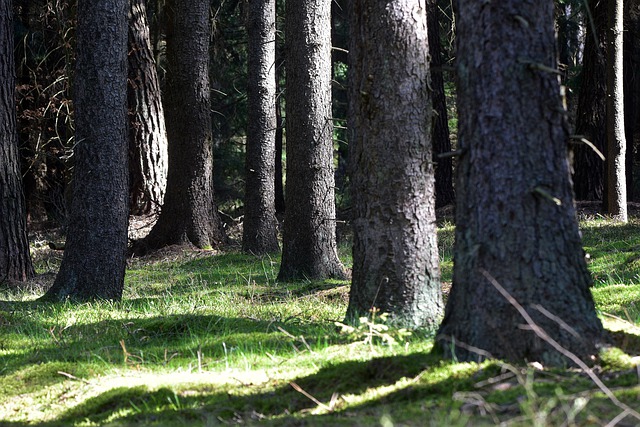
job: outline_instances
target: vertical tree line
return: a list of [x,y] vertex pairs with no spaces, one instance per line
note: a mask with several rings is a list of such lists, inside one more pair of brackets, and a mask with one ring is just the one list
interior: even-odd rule
[[2,1],[0,5],[0,154],[1,160],[0,165],[0,283],[7,281],[23,281],[32,277],[34,273],[30,255],[27,234],[26,211],[23,190],[20,164],[18,152],[18,140],[16,124],[15,87],[14,42],[12,1]]
[[245,170],[246,183],[245,187],[243,235],[243,251],[259,254],[279,251],[275,198],[276,136],[277,121],[276,114],[276,4],[275,0],[254,0],[248,2],[247,19],[248,45],[248,82],[247,86],[248,112]]
[[488,4],[460,0],[457,18],[457,72],[460,156],[457,177],[456,236],[453,284],[437,339],[446,354],[459,360],[476,360],[486,354],[515,361],[534,360],[560,365],[565,363],[559,353],[530,329],[519,327],[525,320],[516,305],[524,307],[533,321],[567,349],[586,359],[595,353],[603,332],[590,291],[591,279],[583,254],[570,182],[567,149],[569,135],[566,112],[561,103],[556,54],[553,2],[505,0]]
[[440,319],[442,306],[435,221],[435,191],[432,155],[427,20],[414,22],[415,15],[425,17],[425,1],[400,1],[389,4],[364,1],[353,1],[351,13],[352,37],[350,47],[352,73],[351,84],[352,119],[350,126],[353,130],[351,159],[352,163],[351,187],[354,210],[353,276],[347,318],[356,318],[366,314],[373,309],[392,314],[395,322],[413,327],[427,326],[434,327]]
[[331,0],[313,0],[304,2],[286,1],[286,22],[285,27],[286,47],[286,121],[287,186],[285,196],[286,210],[283,232],[283,245],[279,279],[286,280],[306,278],[317,279],[333,277],[344,278],[344,271],[337,254],[333,159],[331,99],[331,39],[330,20]]
[[146,0],[129,0],[128,83],[129,131],[129,165],[130,209],[132,214],[137,215],[146,214],[159,211],[164,199],[167,170],[167,139],[159,78],[151,44],[147,16]]
[[[551,335],[582,357],[593,355],[602,331],[589,290],[591,282],[581,248],[570,177],[568,114],[560,98],[554,29],[554,1],[457,2],[456,71],[458,142],[453,153],[449,134],[437,3],[433,0],[396,0],[380,3],[355,0],[349,3],[349,195],[353,232],[353,266],[347,318],[350,322],[377,310],[389,313],[396,324],[436,329],[443,314],[434,208],[454,201],[452,155],[456,155],[456,236],[453,285],[437,340],[445,354],[467,360],[477,358],[474,348],[511,361],[538,360],[561,365],[558,353],[529,330],[522,330],[520,305]],[[129,213],[160,213],[150,234],[129,248],[138,255],[169,245],[191,245],[201,249],[220,247],[227,242],[214,191],[214,148],[230,137],[230,122],[211,100],[216,73],[238,61],[246,68],[246,125],[242,134],[244,162],[243,251],[260,255],[278,251],[278,149],[286,151],[286,192],[279,280],[344,279],[348,276],[337,254],[334,133],[332,107],[331,0],[285,2],[285,45],[278,58],[275,0],[220,4],[220,10],[246,13],[240,38],[248,48],[235,56],[222,48],[221,31],[212,25],[211,1],[168,0],[162,9],[165,43],[151,43],[144,0],[78,3],[75,52],[73,176],[65,252],[56,281],[43,300],[121,299],[123,292]],[[585,79],[608,91],[605,111],[595,98],[578,105],[578,124],[594,139],[605,113],[612,133],[608,164],[625,151],[621,99],[621,71],[611,64],[621,64],[621,14],[611,1],[611,25],[602,24],[601,10],[594,9],[585,54]],[[26,224],[18,163],[13,97],[13,63],[2,63],[4,123],[2,145],[0,244],[0,274],[23,281],[33,274],[26,242]],[[602,84],[601,28],[613,29],[606,50],[611,81]],[[10,9],[3,10],[3,46],[11,53]],[[596,178],[579,190],[595,198],[605,191]],[[576,178],[592,163],[579,153],[576,165]],[[624,195],[609,210],[623,218]],[[277,88],[284,81],[284,121]],[[559,318],[572,327],[581,339],[553,320]],[[616,182],[624,184],[624,169],[617,168]],[[156,70],[160,60],[166,73],[162,82]],[[619,195],[618,187],[607,187],[609,196]],[[281,60],[287,75],[279,75]]]
[[61,266],[53,286],[48,290],[42,299],[57,301],[69,298],[80,300],[99,298],[119,300],[122,296],[126,261],[128,217],[128,150],[126,105],[127,95],[127,0],[111,0],[97,3],[79,2],[77,13],[78,20],[74,87],[75,127],[74,170],[66,247]]
[[166,33],[167,78],[164,99],[168,144],[168,169],[166,193],[159,217],[148,236],[134,245],[134,252],[140,254],[172,244],[190,244],[203,249],[211,249],[224,241],[226,237],[222,229],[214,196],[213,177],[212,130],[209,76],[209,47],[211,32],[209,2],[204,0],[191,1],[181,0],[170,0],[166,6],[167,26]]

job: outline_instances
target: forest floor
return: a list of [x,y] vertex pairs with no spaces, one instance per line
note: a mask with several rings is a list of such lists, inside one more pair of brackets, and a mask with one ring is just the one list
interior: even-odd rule
[[[579,209],[584,242],[594,280],[593,292],[599,315],[618,347],[603,348],[594,371],[607,387],[606,391],[581,370],[549,368],[538,364],[515,366],[491,360],[480,364],[447,362],[432,352],[433,330],[406,331],[387,327],[378,316],[351,330],[340,326],[348,299],[348,281],[336,281],[281,283],[276,281],[279,257],[251,257],[230,249],[222,252],[172,248],[129,261],[123,302],[41,304],[34,301],[53,280],[63,253],[55,248],[61,236],[51,232],[34,235],[33,251],[39,276],[26,287],[0,289],[0,426],[118,426],[141,425],[174,426],[259,425],[286,426],[354,426],[605,425],[634,426],[640,421],[620,408],[619,401],[636,411],[640,410],[640,371],[636,358],[640,352],[640,217],[636,207],[628,225],[618,225],[599,214],[596,206],[581,205]],[[444,288],[450,286],[454,229],[450,216],[439,220],[439,242]],[[347,268],[352,264],[346,238],[339,252]]]

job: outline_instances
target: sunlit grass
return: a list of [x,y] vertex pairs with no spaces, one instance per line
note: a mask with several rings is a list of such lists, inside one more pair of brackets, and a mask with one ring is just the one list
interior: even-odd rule
[[[123,302],[40,304],[33,301],[43,292],[37,286],[21,291],[0,290],[0,424],[17,425],[44,423],[48,426],[201,425],[239,424],[254,425],[432,425],[491,425],[505,422],[517,425],[606,424],[620,412],[588,379],[570,371],[516,367],[493,362],[459,364],[445,361],[431,352],[433,331],[416,331],[393,346],[371,338],[366,327],[346,336],[335,324],[343,319],[348,299],[348,281],[303,281],[285,284],[277,282],[278,256],[259,258],[238,253],[172,250],[153,257],[130,260]],[[637,401],[637,375],[630,369],[635,351],[640,352],[640,336],[632,324],[640,322],[640,263],[634,258],[640,245],[640,222],[620,226],[601,218],[582,222],[585,246],[595,278],[594,297],[603,320],[614,330],[625,330],[620,346],[631,355],[615,350],[603,354],[602,365],[619,397]],[[451,281],[454,225],[443,222],[438,231],[443,282]],[[47,272],[59,259],[44,255],[39,270]],[[341,244],[340,255],[348,269],[351,262],[349,245]]]

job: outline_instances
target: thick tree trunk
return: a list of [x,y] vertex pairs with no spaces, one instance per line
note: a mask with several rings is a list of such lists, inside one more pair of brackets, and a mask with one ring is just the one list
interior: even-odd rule
[[275,168],[276,98],[275,55],[276,16],[275,0],[249,0],[248,5],[247,24],[249,49],[248,56],[248,124],[245,169],[246,182],[245,193],[243,236],[243,251],[260,254],[279,251],[277,236],[277,221],[275,215]]
[[133,215],[140,215],[155,212],[162,206],[166,184],[167,168],[167,140],[159,80],[150,41],[145,0],[130,0],[129,13],[128,97],[129,109],[129,164],[130,210]]
[[437,0],[427,0],[427,23],[429,39],[430,68],[433,112],[432,129],[433,160],[436,164],[435,171],[435,178],[436,208],[452,204],[456,201],[453,186],[453,166],[452,157],[448,156],[438,157],[438,155],[451,152],[451,144],[448,123],[448,118],[442,66],[443,66],[439,28],[439,11]]
[[533,321],[564,347],[585,360],[596,353],[602,330],[590,291],[591,279],[584,259],[572,195],[567,155],[568,129],[565,110],[562,105],[556,67],[553,1],[504,0],[489,3],[461,0],[457,22],[458,68],[459,144],[463,152],[458,168],[455,255],[453,285],[437,340],[448,356],[462,361],[483,358],[476,349],[516,362],[535,361],[556,365],[569,363],[560,354],[536,335],[510,301],[498,291],[498,284],[529,313]]
[[14,38],[12,1],[2,1],[0,5],[0,157],[0,214],[0,283],[7,281],[24,281],[35,275],[31,260],[27,235],[26,213],[18,148],[18,142],[16,124],[15,91]]
[[286,212],[283,234],[283,252],[279,280],[306,278],[318,279],[331,277],[344,278],[343,267],[338,259],[335,231],[335,212],[331,102],[331,59],[330,18],[331,0],[287,1],[285,33],[287,42],[286,117],[287,188],[286,193]]
[[216,205],[214,201],[212,139],[208,59],[211,26],[209,20],[209,2],[205,0],[173,0],[167,4],[167,75],[165,105],[169,160],[166,195],[158,221],[145,239],[134,244],[133,251],[140,254],[169,245],[192,244],[199,248],[209,249],[225,241]]
[[[394,322],[411,327],[435,327],[441,318],[443,306],[441,293],[435,221],[434,190],[434,174],[430,136],[431,102],[428,86],[429,72],[427,23],[425,1],[402,1],[389,4],[364,0],[356,0],[353,5],[352,18],[351,69],[353,73],[351,97],[354,103],[354,121],[350,126],[355,137],[352,141],[352,190],[354,243],[353,250],[353,275],[347,319],[356,319],[373,308],[391,314]],[[415,16],[426,18],[416,22]]]
[[626,142],[624,126],[623,60],[623,0],[609,0],[608,7],[607,56],[607,100],[606,104],[607,126],[607,212],[621,222],[628,222],[627,207],[626,180]]
[[44,296],[44,300],[60,301],[69,298],[75,300],[106,299],[119,300],[123,292],[127,245],[128,204],[127,167],[127,116],[126,112],[127,40],[127,0],[112,0],[108,2],[79,2],[77,13],[77,56],[74,97],[76,134],[75,138],[73,186],[66,245],[63,261],[53,286]]
[[[601,153],[605,155],[606,131],[606,67],[605,67],[607,8],[605,1],[591,0],[589,6],[593,20],[587,20],[585,47],[580,89],[577,108],[575,134],[591,142]],[[605,163],[597,153],[589,146],[579,141],[574,141],[573,145],[574,169],[573,179],[575,195],[578,200],[603,200],[604,190]]]

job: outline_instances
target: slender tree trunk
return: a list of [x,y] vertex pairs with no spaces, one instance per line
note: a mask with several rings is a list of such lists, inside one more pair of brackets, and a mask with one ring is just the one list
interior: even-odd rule
[[609,22],[607,36],[607,101],[606,105],[607,115],[607,151],[608,155],[607,168],[607,212],[620,221],[627,222],[626,168],[625,158],[626,152],[626,141],[624,127],[623,59],[623,0],[609,0],[608,7]]
[[305,2],[291,1],[286,3],[286,18],[285,33],[287,42],[286,117],[287,138],[286,142],[287,164],[286,212],[283,234],[283,250],[279,279],[286,280],[305,278],[318,279],[331,277],[345,278],[344,270],[338,258],[335,231],[335,209],[331,107],[331,59],[330,16],[331,0],[310,0]]
[[441,318],[443,306],[441,293],[435,221],[434,182],[430,136],[431,104],[428,87],[429,71],[427,23],[426,19],[415,22],[415,16],[426,16],[425,0],[404,0],[389,4],[364,0],[356,0],[353,4],[352,18],[351,69],[353,73],[351,96],[354,103],[353,146],[352,200],[354,212],[353,276],[347,318],[356,318],[374,308],[391,314],[395,322],[410,327],[435,327]]
[[430,69],[432,96],[433,113],[432,139],[435,168],[435,178],[436,208],[452,204],[456,201],[453,186],[453,166],[452,157],[438,157],[439,154],[451,152],[451,145],[448,122],[448,118],[442,66],[443,66],[439,28],[439,11],[437,0],[427,0],[427,23],[429,38]]
[[633,164],[637,157],[636,150],[640,136],[640,20],[640,0],[635,0],[625,1],[625,16],[623,67],[624,71],[624,98],[625,136],[627,144],[626,155],[626,168],[627,200],[636,201],[638,194],[634,188],[634,181]]
[[1,1],[0,6],[0,139],[0,196],[0,283],[7,281],[24,281],[35,275],[31,260],[27,235],[26,211],[22,183],[22,179],[18,149],[18,142],[16,125],[14,43],[14,35],[12,1]]
[[[275,145],[275,209],[279,219],[283,218],[285,211],[285,206],[283,165],[284,135],[283,108],[283,96],[284,88],[282,82],[285,71],[285,62],[283,56],[284,45],[283,47],[276,33],[276,122]],[[278,9],[276,6],[276,13]]]
[[53,287],[43,296],[44,300],[60,301],[68,298],[76,300],[105,299],[119,300],[123,292],[127,245],[128,205],[127,164],[127,117],[126,110],[127,90],[126,86],[127,66],[127,0],[112,0],[100,2],[79,2],[77,13],[77,59],[74,83],[74,99],[76,132],[75,137],[73,189],[64,257]]
[[279,251],[277,236],[277,221],[275,215],[275,159],[276,103],[275,52],[276,18],[275,0],[249,0],[248,5],[247,25],[249,49],[248,60],[248,124],[245,172],[246,179],[243,236],[243,251],[259,254]]
[[199,248],[210,249],[226,240],[215,204],[212,174],[213,163],[209,76],[209,44],[211,27],[209,20],[209,2],[205,0],[171,0],[166,5],[167,25],[167,75],[165,105],[169,160],[166,195],[158,221],[145,239],[134,244],[133,251],[139,254],[173,244],[181,245],[192,244]]
[[[605,146],[606,142],[606,68],[605,63],[607,10],[606,1],[598,0],[590,0],[589,5],[591,19],[587,19],[587,24],[583,65],[581,76],[581,82],[576,115],[576,123],[575,134],[591,142],[601,154],[606,154]],[[604,188],[605,162],[590,146],[575,140],[573,145],[574,169],[573,179],[575,195],[578,200],[604,200]]]
[[[535,361],[553,365],[564,365],[568,363],[558,352],[534,333],[514,306],[514,300],[525,309],[536,324],[565,348],[587,361],[597,352],[596,345],[603,334],[590,291],[591,279],[584,258],[572,195],[567,154],[568,127],[560,96],[555,46],[554,5],[552,1],[503,0],[487,3],[470,0],[460,0],[457,19],[459,147],[462,152],[458,168],[455,248],[453,285],[437,340],[447,355],[462,360],[480,360],[486,353],[520,363]],[[498,285],[506,290],[513,302],[498,290]]]
[[129,73],[128,84],[129,120],[129,160],[130,208],[132,214],[137,215],[146,214],[158,211],[163,202],[166,184],[167,166],[167,140],[159,80],[150,41],[145,0],[129,0],[129,46],[128,67]]
[[285,211],[285,203],[283,177],[283,163],[282,159],[283,153],[283,140],[284,138],[282,114],[282,103],[279,95],[276,99],[276,122],[275,145],[275,174],[274,178],[275,182],[275,207],[277,215],[284,215]]

